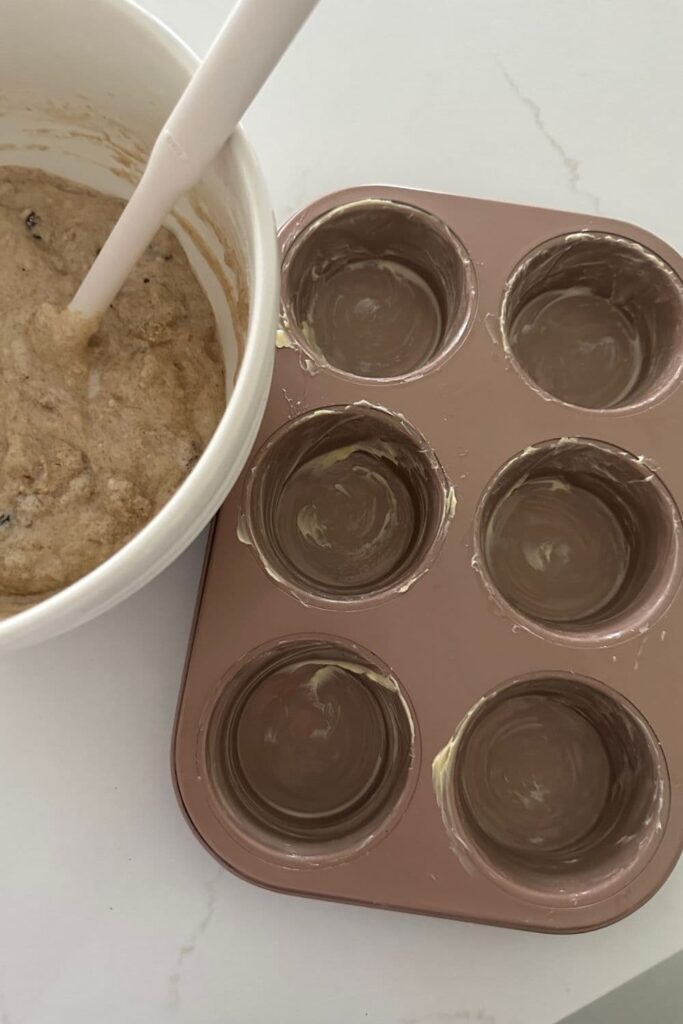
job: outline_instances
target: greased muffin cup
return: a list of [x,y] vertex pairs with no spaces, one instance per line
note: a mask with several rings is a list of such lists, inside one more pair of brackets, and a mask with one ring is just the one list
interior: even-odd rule
[[675,680],[683,652],[680,513],[683,479],[676,428],[683,420],[681,258],[664,243],[638,228],[610,220],[388,187],[361,187],[322,198],[282,227],[282,297],[274,382],[260,436],[240,482],[217,516],[178,709],[173,764],[179,801],[200,838],[220,861],[252,881],[283,891],[535,930],[569,932],[601,927],[636,909],[662,885],[683,847],[683,695]]

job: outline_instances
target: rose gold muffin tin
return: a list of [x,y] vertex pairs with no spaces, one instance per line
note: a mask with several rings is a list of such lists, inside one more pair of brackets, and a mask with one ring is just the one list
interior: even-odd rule
[[671,870],[683,844],[683,732],[681,551],[683,307],[680,258],[667,245],[638,228],[609,220],[398,188],[366,187],[327,196],[282,227],[282,321],[272,390],[256,451],[218,517],[207,562],[176,723],[173,765],[179,798],[193,829],[218,859],[247,879],[282,891],[531,929],[572,932],[608,924],[635,909],[653,894]]

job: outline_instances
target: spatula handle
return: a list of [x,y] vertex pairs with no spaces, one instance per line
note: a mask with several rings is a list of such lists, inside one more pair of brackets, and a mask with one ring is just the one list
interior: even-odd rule
[[238,0],[237,4],[161,130],[139,183],[69,306],[86,317],[99,318],[117,294],[126,278],[180,195],[197,182],[232,132],[257,93],[316,4],[318,0]]

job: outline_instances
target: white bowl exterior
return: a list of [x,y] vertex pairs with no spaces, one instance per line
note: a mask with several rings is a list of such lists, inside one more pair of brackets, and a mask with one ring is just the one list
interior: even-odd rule
[[[170,564],[199,533],[219,507],[245,464],[259,427],[270,386],[279,291],[279,259],[273,218],[261,172],[242,132],[238,128],[203,180],[197,192],[217,229],[215,234],[185,200],[180,210],[203,240],[199,250],[174,219],[170,220],[214,308],[225,358],[228,393],[227,410],[197,465],[166,506],[125,547],[81,580],[33,607],[0,622],[0,650],[36,643],[82,624],[132,594]],[[0,99],[0,162],[36,166],[124,197],[129,194],[142,160],[198,61],[173,33],[128,0],[30,0],[5,0],[1,38],[2,95]],[[237,340],[225,290],[215,272],[215,261],[202,255],[207,249],[220,260],[222,238],[228,238],[244,269],[249,291],[249,316],[243,354],[236,380]],[[221,276],[230,282],[231,271],[223,265]]]

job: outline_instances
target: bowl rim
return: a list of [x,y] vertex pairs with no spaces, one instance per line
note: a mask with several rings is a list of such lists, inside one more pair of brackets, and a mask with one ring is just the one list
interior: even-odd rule
[[[85,576],[35,605],[0,620],[0,649],[12,649],[43,641],[77,627],[113,607],[152,580],[184,550],[210,520],[236,480],[252,447],[267,401],[275,348],[274,340],[279,300],[279,254],[274,221],[265,181],[251,146],[239,124],[222,152],[229,151],[234,158],[236,174],[248,214],[246,232],[257,271],[250,283],[251,301],[242,362],[223,415],[197,466],[163,507],[129,542]],[[168,57],[191,76],[200,59],[195,52],[159,18],[143,9],[135,0],[98,0],[104,6],[117,10],[135,23],[139,31],[153,37],[165,47]],[[249,424],[249,429],[237,429],[240,422]]]

